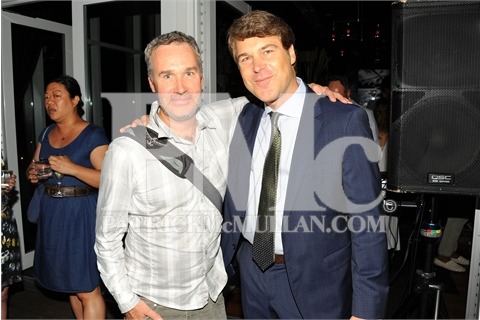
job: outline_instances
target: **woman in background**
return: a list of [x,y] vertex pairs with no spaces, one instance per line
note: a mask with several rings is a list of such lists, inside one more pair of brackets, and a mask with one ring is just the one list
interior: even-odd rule
[[12,175],[4,186],[2,181],[1,211],[1,233],[1,259],[2,271],[1,275],[2,283],[2,290],[1,297],[2,301],[1,306],[1,319],[7,319],[7,312],[9,292],[9,287],[13,284],[22,281],[22,271],[20,247],[19,238],[16,220],[11,207],[11,191],[14,189],[16,181],[16,176]]
[[70,297],[70,303],[76,319],[105,319],[106,309],[100,286],[100,277],[94,250],[96,210],[97,198],[101,167],[109,142],[103,129],[82,119],[83,111],[82,95],[79,84],[74,78],[64,75],[50,82],[47,86],[44,96],[44,101],[47,114],[54,123],[43,130],[40,134],[33,160],[27,171],[28,179],[33,183],[39,183],[36,168],[38,159],[48,159],[52,173],[41,182],[45,184],[45,191],[41,203],[37,229],[36,248],[34,260],[34,275],[37,282],[49,290],[68,293]]
[[379,162],[379,167],[382,175],[386,174],[387,168],[387,158],[389,130],[390,114],[390,102],[388,99],[380,98],[376,103],[373,113],[377,124],[379,136],[378,137],[379,144],[381,148],[381,156]]

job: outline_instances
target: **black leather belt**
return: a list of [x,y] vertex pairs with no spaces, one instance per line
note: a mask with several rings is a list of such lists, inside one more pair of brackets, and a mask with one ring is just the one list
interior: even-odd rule
[[65,187],[61,187],[53,185],[46,185],[45,188],[45,193],[52,197],[62,198],[65,197],[74,197],[85,196],[99,192],[98,191],[98,189],[88,186],[79,186]]
[[284,264],[285,262],[284,255],[275,254],[275,264]]

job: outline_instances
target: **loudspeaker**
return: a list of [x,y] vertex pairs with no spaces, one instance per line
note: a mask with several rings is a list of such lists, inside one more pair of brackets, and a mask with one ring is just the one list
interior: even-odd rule
[[480,2],[468,1],[463,2],[423,1],[392,4],[392,28],[391,113],[388,152],[387,189],[396,192],[441,193],[450,194],[480,195]]

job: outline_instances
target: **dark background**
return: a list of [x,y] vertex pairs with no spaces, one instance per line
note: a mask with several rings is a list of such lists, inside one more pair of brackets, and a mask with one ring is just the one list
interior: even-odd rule
[[254,9],[267,10],[283,18],[292,28],[296,36],[296,47],[297,51],[313,50],[318,47],[326,49],[331,60],[328,68],[337,73],[354,69],[367,68],[386,69],[390,68],[391,32],[391,1],[259,1],[246,1]]
[[[296,36],[296,50],[301,53],[325,50],[328,60],[328,64],[321,76],[311,77],[299,68],[299,75],[307,81],[326,82],[326,73],[343,73],[352,74],[357,69],[390,69],[391,33],[391,7],[392,1],[246,1],[254,10],[258,9],[270,11],[284,19],[292,28]],[[71,25],[71,1],[43,1],[39,3],[33,2],[8,9],[32,17],[38,17],[69,25]],[[129,9],[134,11],[154,5],[154,1],[140,1]],[[122,15],[123,4],[119,1],[118,6],[119,10],[118,15]],[[113,19],[118,14],[114,12],[109,12]],[[221,27],[218,32],[222,34]],[[142,6],[137,4],[142,2]],[[301,54],[300,59],[304,58]]]

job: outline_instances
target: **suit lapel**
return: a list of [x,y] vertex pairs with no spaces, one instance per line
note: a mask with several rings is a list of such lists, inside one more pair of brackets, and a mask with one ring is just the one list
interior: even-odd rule
[[316,152],[316,142],[319,136],[323,121],[321,114],[321,109],[318,103],[319,96],[314,93],[311,89],[307,87],[307,92],[301,117],[293,153],[289,176],[285,206],[284,216],[288,216],[294,208],[295,200],[303,182],[303,178],[307,169],[311,168],[314,164]]
[[228,187],[232,195],[235,206],[238,211],[245,212],[247,206],[249,190],[249,181],[252,162],[252,157],[255,140],[260,122],[264,109],[252,103],[247,103],[239,116],[230,147],[228,178]]
[[241,127],[244,138],[250,152],[250,158],[253,153],[253,151],[255,140],[262,116],[264,112],[264,108],[259,107],[253,103],[248,103],[244,108],[241,113],[239,117],[239,126]]

